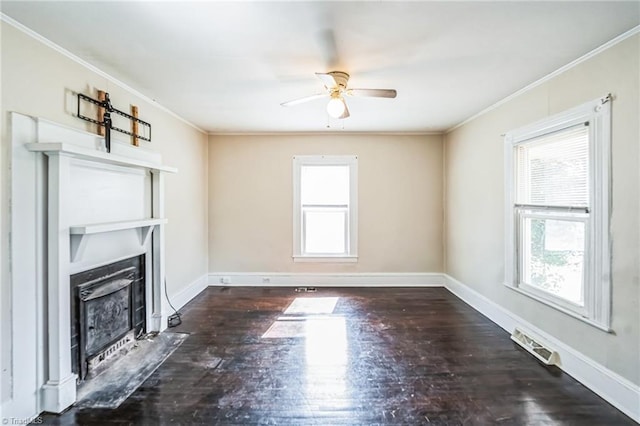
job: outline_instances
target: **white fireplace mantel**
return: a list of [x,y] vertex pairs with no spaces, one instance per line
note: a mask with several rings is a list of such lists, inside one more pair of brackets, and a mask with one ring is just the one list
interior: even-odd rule
[[[104,151],[104,138],[38,118],[11,113],[12,135],[11,251],[12,267],[12,336],[32,335],[34,340],[14,338],[12,342],[12,401],[18,414],[24,405],[24,412],[62,412],[76,401],[76,376],[71,370],[70,319],[70,276],[107,260],[116,261],[123,257],[142,254],[146,256],[146,293],[147,331],[161,331],[167,328],[168,306],[164,296],[165,261],[164,238],[165,227],[164,182],[166,174],[178,172],[175,168],[163,165],[159,153],[144,148],[136,147],[113,140],[111,154]],[[30,305],[37,309],[25,311],[14,307]]]
[[72,143],[58,142],[45,142],[41,143],[30,143],[26,144],[26,148],[31,151],[38,152],[43,152],[49,155],[58,154],[62,154],[77,158],[110,164],[147,169],[151,171],[162,171],[172,173],[176,173],[177,169],[173,167],[165,166],[151,161],[132,158],[117,154],[108,153],[104,151],[97,150],[94,148],[81,146]]

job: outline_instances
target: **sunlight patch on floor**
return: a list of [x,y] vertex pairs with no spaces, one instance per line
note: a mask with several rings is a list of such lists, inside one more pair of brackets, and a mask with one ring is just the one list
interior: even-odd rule
[[304,315],[325,314],[332,314],[338,301],[338,297],[299,297],[294,300],[284,312],[285,315],[306,314]]
[[[344,331],[345,323],[345,319],[341,316],[332,315],[336,307],[339,297],[299,297],[294,299],[291,303],[262,336],[262,338],[310,338],[313,340],[318,340],[316,336],[335,329],[337,320],[339,326]],[[343,334],[342,330],[337,334]]]

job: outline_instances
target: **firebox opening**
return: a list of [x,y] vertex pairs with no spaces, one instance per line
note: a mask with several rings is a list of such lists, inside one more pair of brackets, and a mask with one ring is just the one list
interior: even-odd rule
[[71,331],[72,369],[78,376],[78,381],[82,383],[90,374],[107,367],[108,360],[125,351],[134,344],[136,338],[145,333],[146,329],[145,294],[145,269],[144,254],[76,274],[71,276]]

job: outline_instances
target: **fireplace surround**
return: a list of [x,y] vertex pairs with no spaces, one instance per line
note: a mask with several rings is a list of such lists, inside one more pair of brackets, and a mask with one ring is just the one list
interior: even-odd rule
[[[164,204],[164,185],[166,174],[178,171],[162,164],[161,156],[153,151],[114,140],[111,153],[105,153],[103,138],[39,118],[11,112],[11,230],[10,253],[11,258],[12,306],[25,306],[25,309],[14,309],[11,314],[12,335],[19,336],[23,329],[36,331],[34,338],[12,340],[10,356],[13,368],[7,382],[10,393],[10,412],[27,416],[43,411],[60,413],[77,401],[77,379],[85,374],[74,358],[78,354],[72,350],[72,292],[80,290],[84,307],[83,315],[110,315],[94,311],[94,301],[112,294],[115,310],[133,309],[133,299],[142,300],[142,306],[135,308],[144,319],[142,327],[138,319],[129,319],[112,330],[102,330],[102,338],[84,336],[85,361],[95,363],[112,345],[142,329],[150,332],[166,330],[169,308],[165,296],[164,227],[166,223]],[[107,289],[97,290],[92,283],[80,289],[71,278],[91,270],[137,257],[144,280],[126,278],[128,272],[114,280]],[[125,328],[130,328],[129,334],[121,335]]]

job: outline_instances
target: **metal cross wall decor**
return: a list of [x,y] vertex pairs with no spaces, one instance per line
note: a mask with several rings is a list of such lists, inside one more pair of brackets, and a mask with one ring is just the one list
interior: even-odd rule
[[[151,125],[148,123],[134,116],[119,110],[113,107],[110,100],[109,93],[104,92],[104,100],[97,100],[80,93],[77,94],[78,100],[77,113],[77,117],[86,121],[96,124],[105,128],[104,134],[105,138],[105,146],[108,153],[111,149],[111,130],[116,131],[146,141],[151,142]],[[91,118],[81,114],[81,105],[82,101],[86,101],[103,109],[104,113],[101,121]],[[119,115],[133,122],[136,132],[128,131],[118,127],[113,126],[111,113]],[[144,127],[148,128],[148,137],[138,134],[136,123]]]

